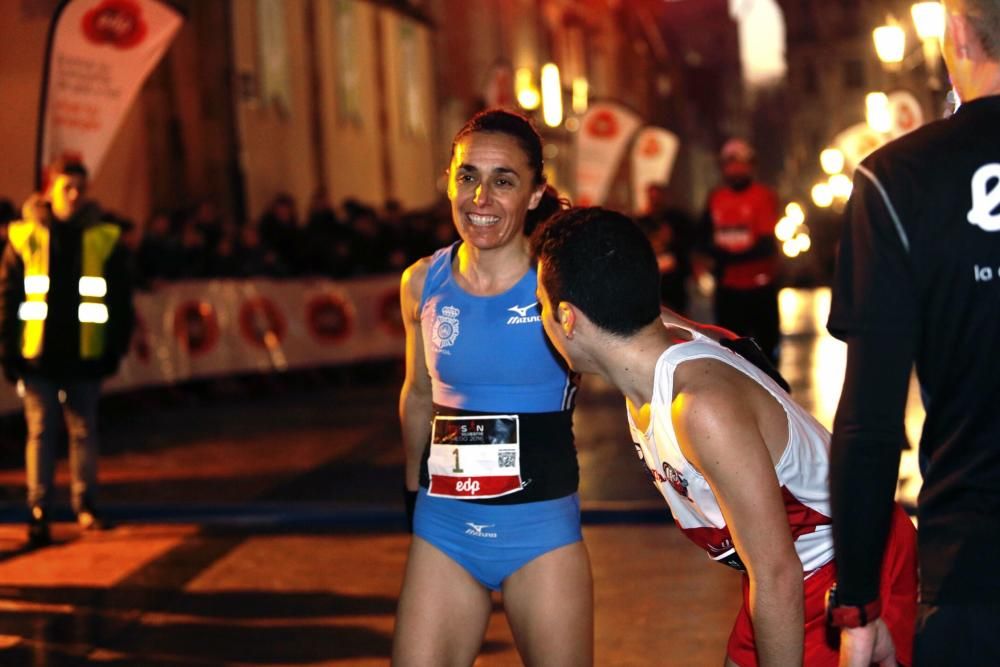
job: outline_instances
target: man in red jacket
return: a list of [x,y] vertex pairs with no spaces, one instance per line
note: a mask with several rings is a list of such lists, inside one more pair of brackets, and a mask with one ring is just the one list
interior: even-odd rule
[[776,366],[779,358],[780,333],[776,279],[778,257],[774,229],[780,215],[777,195],[771,188],[753,179],[754,151],[748,143],[740,139],[730,139],[720,151],[721,169],[724,182],[710,193],[703,220],[700,246],[711,259],[716,281],[714,302],[716,323],[743,336],[753,337]]

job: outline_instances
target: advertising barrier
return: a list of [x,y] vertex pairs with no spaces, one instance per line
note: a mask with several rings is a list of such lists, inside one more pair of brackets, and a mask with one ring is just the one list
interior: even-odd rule
[[[130,351],[122,363],[118,373],[105,382],[105,392],[117,392],[235,374],[262,373],[403,357],[405,337],[399,307],[399,276],[385,275],[347,281],[333,281],[324,279],[270,280],[217,280],[176,282],[148,293],[136,292],[135,303],[137,321]],[[12,385],[0,385],[0,414],[20,411],[21,404]]]

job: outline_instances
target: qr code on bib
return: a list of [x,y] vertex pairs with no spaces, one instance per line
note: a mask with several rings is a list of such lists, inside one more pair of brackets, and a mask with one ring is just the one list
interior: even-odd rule
[[500,450],[498,453],[498,466],[501,468],[512,468],[516,466],[516,450]]

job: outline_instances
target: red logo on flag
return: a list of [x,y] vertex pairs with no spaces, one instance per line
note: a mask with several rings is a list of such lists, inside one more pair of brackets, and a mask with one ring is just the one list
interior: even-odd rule
[[654,157],[660,153],[661,147],[657,138],[653,136],[649,136],[645,140],[641,148],[641,154],[646,157]]
[[606,139],[611,138],[617,135],[619,131],[619,125],[614,113],[608,110],[601,110],[594,113],[587,123],[586,128],[587,132],[593,137]]
[[133,0],[106,0],[98,6],[85,13],[82,23],[83,32],[87,39],[96,44],[107,44],[123,50],[131,48],[142,42],[147,32],[147,26],[142,17],[139,5]]

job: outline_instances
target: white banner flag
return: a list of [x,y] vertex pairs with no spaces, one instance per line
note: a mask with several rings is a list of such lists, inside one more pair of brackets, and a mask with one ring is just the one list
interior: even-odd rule
[[576,135],[576,204],[582,206],[603,205],[628,143],[640,124],[640,118],[633,112],[618,104],[606,102],[599,102],[592,105],[582,117],[580,128]]
[[679,147],[679,137],[663,128],[648,126],[639,131],[633,143],[631,155],[634,212],[641,214],[648,211],[647,187],[651,184],[656,183],[665,185],[669,183]]
[[846,167],[851,171],[869,154],[885,143],[885,136],[872,129],[865,123],[858,123],[841,132],[834,138],[833,145],[844,154]]
[[39,127],[42,133],[37,158],[39,171],[56,159],[69,158],[81,160],[92,176],[97,173],[114,136],[146,78],[158,62],[183,22],[183,17],[168,5],[156,0],[68,0],[56,14],[51,30]]
[[888,94],[889,101],[892,118],[892,123],[889,134],[891,138],[895,139],[922,125],[924,121],[924,114],[920,103],[910,91],[900,90]]

